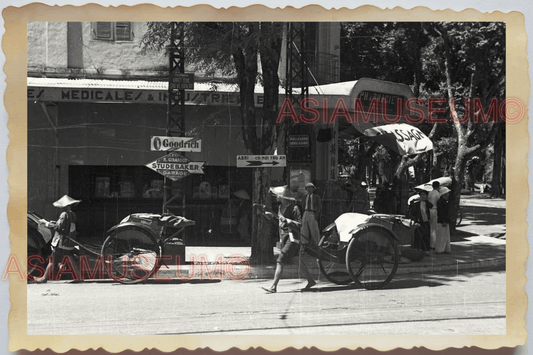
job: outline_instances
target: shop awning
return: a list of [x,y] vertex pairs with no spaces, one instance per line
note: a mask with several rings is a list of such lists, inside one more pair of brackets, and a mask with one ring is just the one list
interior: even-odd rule
[[[365,78],[355,81],[345,82],[312,87],[309,89],[310,95],[322,95],[322,100],[319,100],[317,109],[321,116],[317,125],[319,129],[326,130],[336,125],[338,129],[339,137],[346,138],[365,137],[376,141],[401,155],[409,155],[423,153],[433,149],[433,143],[421,130],[410,123],[424,121],[422,116],[427,117],[427,111],[425,107],[416,105],[420,102],[411,102],[407,111],[406,101],[416,98],[408,85]],[[332,135],[322,135],[327,138]]]

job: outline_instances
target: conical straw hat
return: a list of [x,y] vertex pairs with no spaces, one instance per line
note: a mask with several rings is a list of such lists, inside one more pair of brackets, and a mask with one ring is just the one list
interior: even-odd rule
[[63,208],[70,205],[78,204],[82,200],[76,200],[67,195],[65,195],[53,203],[53,205],[54,207]]
[[449,188],[445,187],[441,187],[439,190],[439,196],[442,196],[450,192],[451,190]]
[[249,194],[244,190],[242,189],[232,193],[237,197],[238,197],[242,199],[249,200],[250,198]]
[[291,194],[287,185],[283,185],[285,186],[273,187],[275,188],[270,188],[270,191],[277,196],[291,201],[296,201],[296,199],[295,198],[291,196]]

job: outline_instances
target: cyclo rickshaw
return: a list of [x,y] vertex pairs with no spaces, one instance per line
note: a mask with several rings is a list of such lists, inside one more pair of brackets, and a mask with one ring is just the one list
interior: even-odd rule
[[[79,249],[96,258],[97,263],[100,259],[103,263],[94,267],[103,267],[106,273],[114,280],[123,283],[137,283],[145,281],[161,267],[161,257],[165,246],[174,241],[183,231],[185,227],[195,225],[195,222],[184,217],[168,214],[136,213],[127,216],[118,224],[109,229],[106,235],[105,240],[99,251],[92,247],[83,245],[75,240],[71,239]],[[46,268],[49,246],[51,237],[44,237],[42,242],[28,242],[28,258],[36,258],[32,264],[28,263],[28,279],[33,280],[38,270],[37,266]],[[28,240],[35,240],[37,228],[35,213],[28,212]],[[174,232],[167,236],[169,230]],[[40,266],[35,262],[41,261]]]
[[[402,258],[401,246],[405,244],[411,245],[412,239],[420,232],[419,225],[401,215],[377,214],[344,213],[322,231],[318,245],[312,242],[305,245],[306,253],[316,258],[321,273],[329,281],[341,285],[345,285],[354,282],[369,290],[378,289],[384,287],[393,279]],[[407,249],[402,252],[408,255],[411,260],[419,260],[423,257],[423,253],[412,249]],[[273,212],[264,205],[260,204],[253,204],[262,211]]]
[[[335,221],[323,230],[318,245],[309,244],[305,251],[316,258],[322,275],[331,282],[341,285],[345,285],[354,282],[369,290],[378,289],[384,287],[393,279],[402,258],[400,250],[401,244],[408,243],[419,230],[419,226],[412,221],[400,215],[376,214],[369,215],[357,213],[345,213],[338,217]],[[419,254],[409,249],[411,258],[420,258]]]
[[[406,245],[411,246],[413,238],[419,237],[420,229],[413,219],[409,219],[402,215],[388,214],[374,214],[344,213],[322,231],[318,245],[308,244],[305,251],[310,255],[316,257],[321,272],[327,280],[337,284],[344,285],[354,282],[369,290],[382,288],[392,280],[398,268],[399,263],[406,257],[411,261],[419,260],[424,257],[424,253],[413,249],[400,249]],[[358,128],[365,137],[372,139],[401,155],[414,155],[433,150],[433,145],[430,139],[418,129],[407,124],[390,124],[381,126]]]

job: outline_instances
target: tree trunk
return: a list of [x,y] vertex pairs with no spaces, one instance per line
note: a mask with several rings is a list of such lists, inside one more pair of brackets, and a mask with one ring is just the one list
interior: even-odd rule
[[[261,65],[264,91],[262,114],[255,118],[254,124],[245,128],[248,132],[248,137],[254,141],[252,152],[259,155],[266,154],[272,154],[273,145],[277,137],[278,127],[275,123],[278,107],[279,83],[278,71],[281,49],[281,24],[261,23],[259,27],[260,41],[258,48]],[[266,264],[273,262],[273,247],[272,243],[273,223],[263,217],[261,213],[256,210],[253,215],[252,248],[251,261],[255,264]],[[253,201],[271,207],[271,195],[269,190],[271,185],[271,168],[259,168],[254,171],[254,182]]]
[[[254,207],[253,214],[252,241],[250,261],[256,265],[261,265],[268,264],[273,262],[273,242],[272,238],[273,222],[265,218],[260,210]],[[253,201],[262,201],[267,207],[271,208],[270,188],[271,172],[271,168],[254,168]]]
[[502,190],[501,188],[502,184],[501,180],[502,156],[503,151],[501,125],[499,124],[494,128],[497,130],[496,132],[494,144],[493,162],[492,181],[491,197],[496,198],[500,198],[502,195]]

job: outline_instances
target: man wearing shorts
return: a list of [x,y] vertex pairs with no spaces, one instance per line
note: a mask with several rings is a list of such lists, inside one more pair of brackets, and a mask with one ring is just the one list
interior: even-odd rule
[[[299,209],[295,204],[296,200],[291,196],[287,186],[281,186],[283,187],[271,188],[271,192],[277,196],[277,200],[280,204],[277,218],[279,222],[279,232],[282,245],[280,254],[277,260],[277,265],[272,286],[269,288],[262,287],[262,289],[269,293],[276,293],[278,284],[283,272],[284,265],[292,260],[298,254],[299,267],[303,276],[308,282],[306,286],[300,291],[307,291],[316,284],[303,260],[302,261],[301,255],[305,248],[304,240],[300,238],[301,216]],[[272,212],[266,211],[264,217],[271,219],[276,216]]]

